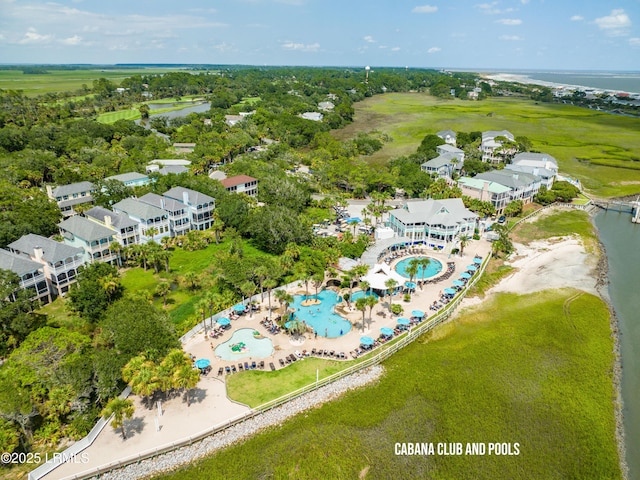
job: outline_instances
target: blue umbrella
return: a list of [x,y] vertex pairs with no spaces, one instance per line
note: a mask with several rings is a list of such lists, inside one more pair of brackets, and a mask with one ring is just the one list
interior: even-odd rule
[[445,288],[444,291],[445,294],[450,295],[455,295],[457,291],[451,288]]
[[393,329],[386,327],[382,327],[380,330],[381,333],[386,336],[392,336],[394,333]]
[[234,305],[233,308],[236,312],[244,312],[245,310],[245,305],[241,304],[236,304],[238,305]]
[[222,326],[225,326],[230,324],[230,319],[226,317],[222,317],[217,320],[217,323]]
[[375,342],[376,341],[372,338],[367,336],[363,336],[362,338],[361,336],[360,342],[362,345],[369,346],[373,345]]
[[415,282],[406,281],[404,285],[408,288],[411,289],[415,289],[417,285],[416,284]]
[[470,279],[471,277],[472,276],[468,273],[466,272],[462,272],[464,273],[460,274],[460,278],[465,279]]
[[480,264],[482,263],[482,259],[480,258],[474,258],[474,263],[476,264]]
[[459,280],[455,280],[452,282],[454,286],[461,287],[465,285],[465,283],[463,281]]
[[210,360],[205,358],[202,358],[195,361],[195,366],[200,369],[203,369],[210,366],[211,365],[211,361]]
[[409,319],[401,317],[403,318],[397,318],[397,324],[400,325],[410,325],[410,323],[411,323]]
[[470,265],[465,268],[469,271],[476,271],[477,269],[478,268],[474,265]]
[[413,310],[412,312],[412,316],[421,318],[424,317],[425,313],[423,311],[419,310]]

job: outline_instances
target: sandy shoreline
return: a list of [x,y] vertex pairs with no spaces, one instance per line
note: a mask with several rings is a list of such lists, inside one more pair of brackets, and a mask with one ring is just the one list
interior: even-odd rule
[[622,372],[618,321],[608,293],[608,265],[604,246],[599,241],[597,255],[587,253],[581,240],[577,237],[561,237],[532,242],[528,246],[514,242],[515,252],[506,263],[515,268],[514,272],[487,291],[484,298],[475,297],[466,299],[462,302],[461,307],[480,304],[489,296],[499,292],[526,294],[544,290],[570,287],[598,296],[607,304],[610,312],[610,328],[613,341],[614,363],[612,367],[612,379],[615,393],[614,410],[616,425],[616,440],[623,479],[628,479],[628,469],[625,459],[625,451],[623,417],[623,405],[621,389],[621,376]]

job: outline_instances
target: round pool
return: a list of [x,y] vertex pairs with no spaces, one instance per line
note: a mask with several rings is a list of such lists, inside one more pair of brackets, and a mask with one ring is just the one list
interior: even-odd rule
[[361,290],[357,290],[359,291],[355,291],[351,297],[351,301],[354,302],[359,298],[363,298],[368,296],[372,296],[378,299],[379,297],[375,292],[371,291],[365,292]]
[[431,257],[419,256],[411,256],[403,259],[395,265],[395,271],[409,280],[410,276],[407,272],[410,262],[413,258],[420,259],[427,258],[431,261],[425,270],[422,266],[418,266],[418,270],[414,280],[428,279],[438,274],[442,271],[443,267],[441,262]]
[[335,292],[331,290],[322,290],[318,295],[319,304],[303,306],[302,302],[307,299],[314,300],[316,295],[295,295],[291,307],[294,311],[293,315],[293,319],[303,321],[314,329],[317,335],[330,338],[335,338],[345,334],[351,330],[351,323],[334,311],[335,307],[341,300]]
[[265,358],[271,356],[274,350],[271,339],[257,336],[253,333],[259,333],[252,328],[243,328],[235,331],[229,340],[217,346],[214,351],[216,356],[225,360],[231,361],[248,357],[255,358]]

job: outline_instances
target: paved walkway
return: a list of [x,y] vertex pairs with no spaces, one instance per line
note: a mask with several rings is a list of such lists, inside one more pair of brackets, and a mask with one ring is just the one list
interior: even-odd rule
[[[274,345],[274,353],[265,360],[265,370],[269,370],[269,363],[273,362],[280,370],[279,359],[298,351],[317,349],[333,350],[348,354],[360,346],[360,336],[365,335],[378,338],[381,327],[395,328],[397,319],[388,313],[388,297],[382,298],[374,308],[369,323],[369,309],[367,309],[364,332],[362,328],[362,313],[354,309],[345,316],[355,325],[351,331],[341,337],[329,339],[308,334],[297,340],[284,333],[272,335],[259,323],[267,314],[267,301],[266,296],[260,311],[251,315],[246,314],[233,321],[223,336],[213,340],[204,336],[204,332],[196,335],[184,345],[185,350],[199,358],[209,358],[212,362],[212,370],[208,376],[203,376],[193,394],[194,400],[189,408],[181,396],[163,402],[164,414],[158,419],[162,429],[157,433],[155,426],[157,409],[145,407],[137,396],[131,396],[137,408],[134,417],[127,425],[128,438],[123,440],[119,430],[115,431],[108,424],[91,447],[86,449],[83,456],[88,462],[70,463],[60,466],[44,478],[48,480],[63,479],[123,459],[187,438],[250,410],[248,407],[230,401],[226,396],[225,375],[218,377],[218,369],[232,363],[215,357],[211,347],[228,340],[234,331],[240,328],[253,328],[272,340]],[[410,302],[404,302],[400,295],[394,295],[393,303],[403,304],[404,312],[402,316],[409,317],[412,310],[421,309],[429,316],[434,313],[428,306],[439,297],[440,291],[451,286],[451,282],[472,262],[475,254],[486,256],[490,251],[490,243],[482,240],[470,242],[463,257],[455,256],[450,257],[440,252],[428,251],[427,255],[440,260],[444,266],[449,260],[456,263],[455,274],[449,279],[436,284],[427,284],[423,290],[417,289]],[[259,361],[259,358],[245,357],[242,361]],[[305,293],[303,286],[291,294]],[[272,307],[278,305],[272,297]]]

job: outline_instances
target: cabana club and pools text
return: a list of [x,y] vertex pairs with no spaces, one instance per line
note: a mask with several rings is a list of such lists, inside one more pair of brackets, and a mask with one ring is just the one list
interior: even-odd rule
[[395,455],[402,456],[458,456],[467,455],[471,456],[475,455],[516,456],[520,454],[520,443],[504,443],[498,442],[494,443],[474,442],[461,443],[463,442],[416,443],[403,442],[394,444],[394,449]]

